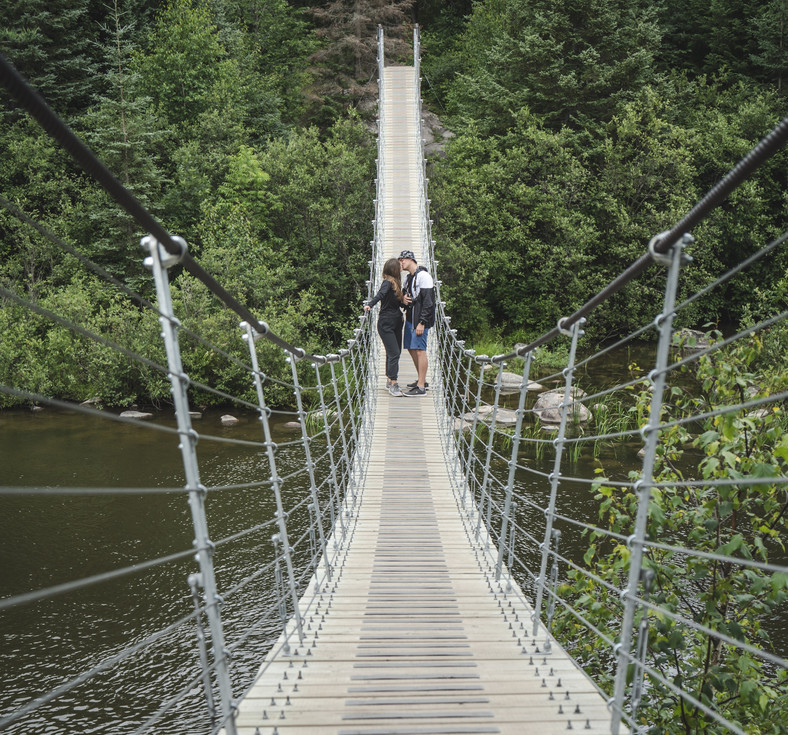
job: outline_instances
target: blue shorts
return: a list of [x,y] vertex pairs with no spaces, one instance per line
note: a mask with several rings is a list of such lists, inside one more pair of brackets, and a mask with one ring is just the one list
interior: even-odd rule
[[429,328],[425,327],[421,336],[417,335],[413,326],[410,322],[406,321],[405,324],[405,328],[403,346],[404,349],[413,350],[427,350],[427,339]]

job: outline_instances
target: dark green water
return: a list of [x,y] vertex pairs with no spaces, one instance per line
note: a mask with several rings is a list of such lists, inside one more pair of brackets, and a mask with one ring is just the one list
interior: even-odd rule
[[[0,612],[0,713],[19,706],[188,614],[193,608],[186,577],[197,568],[191,557],[139,573]],[[0,497],[0,595],[5,596],[43,588],[191,549],[194,534],[186,494],[175,494]],[[97,487],[182,488],[185,481],[176,436],[86,416],[49,410],[41,412],[15,411],[0,413],[0,485]],[[168,698],[187,685],[197,669],[194,625],[190,622],[169,633],[159,642],[9,727],[9,733],[114,733],[131,731]],[[206,504],[211,538],[214,542],[272,519],[275,507],[271,489],[210,492]],[[202,483],[209,487],[269,478],[267,456],[259,449],[201,440],[198,446]],[[272,558],[271,536],[277,529],[269,526],[238,541],[218,547],[215,560],[218,583],[223,591]],[[226,600],[223,613],[227,643],[232,644],[275,600],[270,586],[256,582]],[[198,689],[153,731],[163,733],[204,732],[207,728],[202,691]],[[234,679],[240,687],[249,681],[276,626],[266,623],[233,660]],[[259,441],[263,432],[253,416],[242,417],[242,424],[224,429],[216,412],[195,423],[201,433]],[[284,475],[303,465],[303,455],[283,448],[277,455],[279,474]],[[309,486],[302,481],[285,492],[286,507],[295,505]],[[274,441],[289,441],[296,435],[275,427]],[[175,426],[171,416],[154,419],[161,425]],[[290,541],[303,520],[295,513]]]

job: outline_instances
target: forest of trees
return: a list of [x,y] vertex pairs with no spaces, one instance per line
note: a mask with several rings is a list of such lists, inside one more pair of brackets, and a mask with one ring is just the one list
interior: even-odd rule
[[[313,351],[335,348],[353,326],[366,285],[375,173],[376,26],[385,27],[388,63],[412,63],[410,40],[414,22],[421,26],[425,103],[454,135],[431,164],[430,187],[441,276],[453,323],[467,339],[492,334],[508,345],[548,330],[645,251],[649,239],[675,222],[785,114],[785,28],[788,0],[442,0],[333,0],[313,5],[296,0],[7,0],[0,11],[0,50],[168,230],[185,238],[198,261],[281,335]],[[156,320],[56,246],[57,239],[72,246],[145,298],[153,294],[135,226],[4,93],[0,114],[0,286],[143,354],[160,355]],[[97,397],[114,406],[166,397],[166,387],[102,349],[4,299],[0,313],[0,381],[73,401]],[[766,243],[785,227],[787,155],[779,154],[696,232],[695,261],[682,282],[688,292]],[[781,252],[722,293],[697,302],[681,316],[688,326],[734,323],[784,299],[786,256]],[[237,325],[192,278],[182,273],[174,279],[175,300],[186,325],[233,351]],[[658,269],[598,311],[587,331],[596,340],[640,324],[661,288]],[[194,349],[192,368],[197,379],[227,384],[239,377],[215,367]],[[20,221],[18,210],[42,224],[47,238]]]
[[[422,27],[423,99],[451,134],[429,164],[434,235],[448,313],[463,338],[513,345],[548,331],[640,256],[653,236],[674,224],[786,114],[788,0],[325,0],[4,0],[0,8],[0,50],[167,230],[186,239],[196,260],[277,334],[313,353],[336,351],[355,325],[365,295],[375,193],[376,27],[385,27],[388,63],[412,63],[412,24]],[[70,401],[98,399],[109,407],[168,403],[168,381],[148,365],[165,363],[156,313],[80,262],[69,247],[144,299],[153,299],[153,285],[138,242],[145,233],[3,92],[0,114],[0,385]],[[758,664],[743,650],[712,666],[706,641],[685,642],[665,618],[650,641],[659,670],[678,672],[749,733],[785,733],[785,671]],[[776,155],[694,231],[693,264],[682,272],[681,297],[687,296],[786,230],[788,153]],[[770,485],[691,497],[679,483],[663,502],[695,509],[690,513],[655,513],[662,538],[682,538],[703,527],[710,547],[744,554],[739,524],[758,530],[750,556],[767,561],[765,541],[782,551],[787,500]],[[702,564],[668,556],[657,561],[672,586],[659,589],[660,603],[681,610],[670,590],[693,586],[711,624],[742,640],[767,641],[760,623],[787,598],[785,575],[718,572],[709,583]],[[745,395],[775,395],[787,388],[788,327],[779,325],[699,363],[699,395],[672,393],[672,413],[735,402]],[[236,318],[189,275],[175,267],[171,277],[176,312],[185,326],[240,360],[219,363],[200,342],[181,341],[185,368],[192,379],[254,400]],[[783,406],[774,406],[756,436],[749,416],[713,420],[696,441],[703,477],[784,476],[788,453]],[[788,254],[777,248],[770,257],[681,311],[676,326],[732,328],[787,309]],[[664,270],[656,268],[595,311],[585,338],[596,341],[645,325],[662,297]],[[652,686],[654,699],[640,717],[651,733],[720,731]],[[635,493],[617,499],[600,477],[601,523],[628,534]],[[674,428],[657,460],[660,480],[674,481],[671,461],[694,441]],[[599,553],[592,533],[588,557],[598,553],[597,573],[614,579],[625,565],[628,549]],[[569,642],[597,663],[586,631],[559,620]],[[73,323],[151,361],[135,361],[68,328]],[[261,368],[270,375],[284,369],[281,351],[260,342]],[[574,581],[579,604],[604,605],[606,591]],[[0,392],[0,410],[30,401]],[[273,388],[269,403],[289,400]],[[684,648],[683,674],[674,657]],[[651,401],[645,388],[637,405]]]

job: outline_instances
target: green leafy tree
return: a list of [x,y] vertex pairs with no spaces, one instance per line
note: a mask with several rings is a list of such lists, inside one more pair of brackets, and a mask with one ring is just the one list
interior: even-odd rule
[[502,137],[486,138],[470,129],[451,142],[446,159],[435,163],[432,179],[432,212],[438,237],[437,255],[452,323],[467,335],[474,335],[488,327],[525,331],[534,336],[554,324],[593,292],[593,280],[578,277],[593,268],[591,260],[599,242],[599,234],[592,220],[587,216],[588,172],[566,144],[569,132],[554,133],[543,128],[536,117],[522,111],[514,128]]
[[[210,272],[221,273],[223,285],[280,335],[292,343],[317,353],[334,350],[349,334],[366,293],[374,179],[374,141],[357,117],[336,123],[323,139],[314,127],[272,143],[263,152],[244,145],[229,161],[228,169],[213,201],[205,206],[199,232],[203,246],[200,261]],[[206,289],[185,273],[173,283],[176,309],[185,324],[244,361],[236,315],[218,306]],[[252,390],[246,371],[207,352],[202,345],[183,340],[184,362],[193,378],[240,394]],[[265,372],[289,380],[280,350],[270,348],[261,341],[261,363]],[[284,392],[271,400],[289,401],[292,395]],[[215,397],[205,396],[200,400],[215,401]]]
[[[756,648],[771,649],[765,623],[788,599],[788,575],[747,566],[748,559],[766,563],[783,554],[788,502],[784,487],[769,481],[788,472],[788,446],[783,409],[778,403],[758,416],[735,410],[704,420],[700,435],[693,438],[681,423],[661,430],[654,472],[654,481],[668,485],[652,489],[648,518],[647,538],[662,544],[741,559],[742,564],[648,546],[643,565],[654,574],[648,601],[671,613],[649,612],[646,662],[664,678],[749,733],[780,733],[785,726],[788,679],[784,670],[771,667],[763,659],[716,636],[685,625],[677,616]],[[695,376],[699,392],[695,396],[673,385],[662,418],[664,422],[770,394],[758,370],[761,342],[757,337],[701,358]],[[657,734],[719,732],[716,721],[651,675],[636,720]],[[620,626],[620,602],[605,586],[573,570],[562,592],[575,596],[575,603],[610,630]],[[609,486],[602,479],[596,488],[602,526],[625,537],[630,533],[639,498],[631,489]],[[585,560],[600,578],[625,587],[630,548],[594,531]],[[560,612],[559,631],[593,668],[612,659],[586,636],[580,636],[575,619]],[[649,389],[643,390],[634,409],[642,426],[648,421]],[[762,483],[702,485],[691,480],[724,481],[745,477],[762,478]],[[692,445],[702,456],[691,465],[685,452]],[[613,674],[610,667],[594,672],[604,678]]]

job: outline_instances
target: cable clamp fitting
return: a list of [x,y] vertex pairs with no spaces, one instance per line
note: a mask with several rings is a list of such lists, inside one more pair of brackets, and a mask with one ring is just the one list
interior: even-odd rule
[[567,336],[571,336],[572,335],[571,331],[563,326],[568,317],[563,317],[558,320],[557,324],[557,328],[560,333]]
[[[170,235],[171,240],[179,249],[178,253],[173,254],[166,250],[160,242],[152,235],[147,235],[141,239],[140,244],[143,249],[152,253],[154,248],[157,248],[158,259],[162,268],[166,269],[180,262],[186,254],[188,250],[188,246],[186,242],[181,236]],[[143,264],[149,268],[153,268],[153,257],[149,256],[144,259]]]
[[666,230],[652,237],[648,245],[648,250],[649,254],[654,261],[662,265],[669,266],[672,262],[672,258],[669,252],[663,253],[657,251],[656,246],[664,240],[665,236],[669,234],[670,230]]
[[[694,237],[689,233],[684,233],[679,240],[672,244],[667,252],[661,253],[656,250],[657,246],[663,241],[665,237],[671,231],[663,231],[652,238],[649,243],[648,247],[648,251],[653,260],[662,265],[669,266],[672,262],[672,248],[677,247],[683,248],[694,242]],[[681,263],[686,264],[692,262],[692,257],[682,253],[681,258]]]

